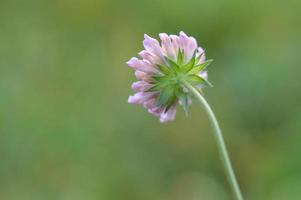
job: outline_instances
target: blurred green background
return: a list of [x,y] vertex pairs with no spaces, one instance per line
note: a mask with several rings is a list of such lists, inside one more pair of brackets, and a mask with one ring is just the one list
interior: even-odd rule
[[129,88],[134,78],[133,71],[124,63],[142,49],[142,41],[144,32],[156,38],[158,33],[164,32],[176,34],[182,30],[196,38],[201,46],[206,49],[207,57],[215,60],[209,69],[209,78],[215,87],[205,90],[206,97],[212,106],[220,122],[245,199],[268,200],[301,200],[301,85],[300,80],[301,68],[300,41],[301,29],[300,1],[278,1],[198,0],[148,1],[130,0],[126,1],[108,0],[0,0],[0,200],[204,200],[231,200],[232,196],[225,177],[206,115],[196,104],[192,105],[188,119],[180,108],[176,120],[162,125],[142,107],[127,104],[127,97],[134,92]]

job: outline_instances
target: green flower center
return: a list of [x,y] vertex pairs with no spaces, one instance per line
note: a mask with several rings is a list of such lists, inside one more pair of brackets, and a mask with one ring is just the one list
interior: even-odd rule
[[188,109],[188,97],[189,95],[184,88],[183,81],[190,83],[193,86],[205,85],[206,86],[211,86],[211,84],[205,79],[198,75],[212,62],[212,60],[208,60],[200,64],[197,64],[200,58],[200,56],[197,57],[194,53],[191,59],[188,63],[184,64],[183,61],[183,52],[179,51],[177,59],[177,62],[175,62],[169,58],[165,57],[165,65],[156,65],[162,74],[157,76],[153,76],[153,82],[154,86],[148,90],[151,91],[156,91],[160,93],[157,104],[160,106],[166,107],[165,111],[167,111],[175,102],[178,98],[180,100],[183,106],[186,113]]

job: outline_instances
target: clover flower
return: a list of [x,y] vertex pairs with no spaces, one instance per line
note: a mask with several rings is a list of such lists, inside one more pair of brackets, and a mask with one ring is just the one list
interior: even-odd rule
[[168,35],[165,33],[160,33],[159,35],[161,42],[159,43],[156,39],[152,38],[146,34],[144,36],[143,45],[145,49],[139,53],[140,58],[132,57],[127,63],[127,65],[135,70],[135,75],[138,80],[132,84],[132,89],[136,92],[133,96],[129,96],[128,102],[132,104],[138,104],[142,105],[153,115],[160,117],[160,122],[166,122],[174,119],[176,114],[176,108],[178,104],[182,105],[186,114],[188,111],[188,107],[191,103],[191,94],[182,82],[186,82],[196,88],[201,92],[204,86],[211,86],[207,79],[208,77],[206,67],[210,64],[212,60],[205,60],[205,51],[200,47],[198,47],[196,39],[192,37],[187,36],[184,32],[180,32],[179,36],[175,35]]

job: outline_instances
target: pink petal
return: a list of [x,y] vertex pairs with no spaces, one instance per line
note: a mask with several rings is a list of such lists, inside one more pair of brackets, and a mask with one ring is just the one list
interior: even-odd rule
[[135,104],[142,104],[152,98],[158,93],[154,92],[136,92],[138,93],[134,94],[134,96],[129,96],[128,101],[128,103]]
[[197,43],[194,37],[188,37],[182,30],[180,33],[179,39],[180,47],[184,52],[184,64],[188,62],[192,57],[194,53],[197,48]]
[[169,37],[171,38],[172,42],[172,46],[174,50],[176,53],[176,57],[177,57],[179,50],[179,37],[176,35],[170,35]]
[[149,101],[144,102],[144,107],[148,109],[148,112],[156,116],[160,116],[161,114],[164,110],[165,109],[157,105],[157,97],[154,97],[154,98],[147,100]]
[[179,44],[181,49],[183,50],[187,47],[185,46],[188,46],[189,42],[189,38],[182,30],[179,35]]
[[151,88],[153,85],[143,81],[136,81],[138,82],[134,82],[131,87],[132,87],[132,89],[138,92],[141,91],[145,91]]
[[161,40],[161,43],[162,49],[165,55],[176,62],[177,56],[177,52],[173,47],[171,38],[165,33],[160,33],[159,36]]
[[138,58],[134,57],[130,59],[127,63],[127,65],[131,67],[136,70],[144,72],[148,74],[158,74],[159,72],[154,66],[144,60],[139,60]]
[[150,37],[146,34],[144,34],[144,38],[143,42],[144,48],[154,56],[158,56],[157,57],[162,60],[160,61],[164,63],[164,56],[161,48],[159,42],[155,39]]
[[205,62],[206,59],[205,54],[204,48],[203,50],[200,46],[198,49],[197,47],[197,51],[196,56],[199,60],[197,64],[201,64],[201,63]]
[[160,116],[160,122],[163,123],[169,121],[174,120],[176,115],[176,107],[177,103],[175,103],[175,104],[171,106],[167,112],[162,112]]
[[150,82],[152,78],[150,77],[152,76],[148,76],[150,75],[144,72],[139,71],[135,71],[135,75],[137,79],[142,81],[149,82]]
[[160,107],[156,107],[154,108],[148,109],[148,112],[154,115],[159,117],[162,113],[164,110],[164,109]]
[[191,58],[192,56],[196,50],[197,50],[198,46],[196,39],[193,37],[189,37],[190,41],[189,46],[188,44],[188,48],[191,53]]
[[152,108],[157,107],[156,103],[157,99],[156,98],[152,98],[152,99],[147,100],[149,101],[144,102],[144,104],[143,104],[145,108],[151,109]]
[[201,77],[206,80],[208,80],[208,75],[207,71],[203,71],[198,75]]
[[143,58],[143,59],[148,61],[153,64],[162,64],[162,60],[156,56],[152,55],[151,53],[146,50],[142,50],[142,51],[138,53],[141,58]]

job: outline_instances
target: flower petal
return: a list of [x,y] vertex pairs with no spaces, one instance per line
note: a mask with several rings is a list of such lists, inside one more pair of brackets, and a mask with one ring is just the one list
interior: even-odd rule
[[158,57],[159,60],[160,58],[161,63],[164,63],[164,56],[161,48],[159,43],[156,39],[152,38],[146,34],[144,34],[144,38],[143,43],[144,48],[154,56]]
[[148,74],[156,74],[160,73],[154,66],[144,60],[139,60],[138,58],[134,57],[130,59],[127,63],[128,66],[136,70],[144,72]]
[[152,98],[147,101],[143,104],[145,108],[147,108],[149,113],[150,113],[156,116],[160,116],[161,114],[164,110],[164,108],[160,106],[159,106],[156,104],[157,100],[157,98],[155,97],[153,98]]
[[197,64],[201,64],[206,61],[205,53],[204,48],[203,50],[200,46],[199,48],[197,48],[196,56],[199,60]]
[[200,72],[199,76],[204,79],[207,80],[208,80],[208,72],[207,71],[204,71]]
[[144,107],[149,109],[157,107],[156,103],[157,99],[156,98],[152,98],[150,99],[145,102],[144,103],[143,105]]
[[180,32],[179,41],[180,47],[184,52],[184,64],[185,64],[190,61],[194,53],[197,48],[197,43],[194,37],[189,37],[182,31]]
[[138,92],[141,91],[145,91],[151,88],[153,85],[149,83],[142,81],[138,81],[136,82],[135,82],[131,85],[132,89]]
[[132,96],[129,96],[128,101],[128,103],[135,104],[142,104],[148,100],[154,97],[157,93],[158,92],[138,92]]
[[171,59],[176,62],[177,56],[177,52],[173,47],[171,38],[165,33],[160,33],[159,36],[161,40],[161,46],[163,51],[165,55]]
[[150,82],[152,78],[147,73],[139,71],[135,71],[135,75],[137,79],[142,81],[149,82]]
[[162,112],[160,116],[160,122],[163,123],[169,121],[174,120],[176,115],[176,107],[177,103],[176,103],[172,105],[167,112]]
[[156,64],[162,63],[160,58],[157,58],[159,57],[153,55],[149,52],[146,50],[142,50],[142,51],[138,53],[140,57],[144,59],[145,60],[146,60],[155,65]]
[[153,107],[155,108],[148,109],[148,112],[158,117],[161,115],[164,110],[163,108],[159,107]]
[[176,53],[176,57],[177,57],[179,49],[179,45],[180,47],[179,42],[179,37],[176,35],[170,35],[169,37],[171,38],[172,42],[172,46],[174,50]]

